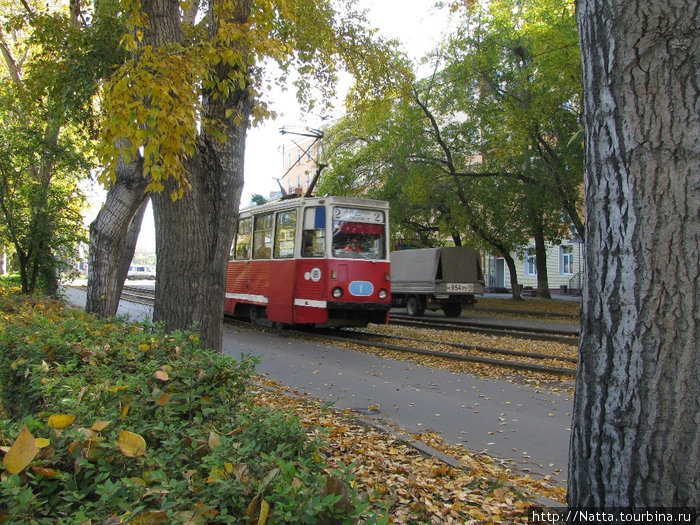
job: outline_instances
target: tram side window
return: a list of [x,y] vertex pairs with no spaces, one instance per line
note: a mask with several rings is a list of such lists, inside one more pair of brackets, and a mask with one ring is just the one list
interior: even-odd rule
[[238,260],[251,258],[250,257],[251,231],[252,219],[249,217],[239,221],[234,248],[233,257]]
[[272,244],[273,222],[273,213],[255,216],[254,221],[253,246],[253,259],[265,259],[270,257]]
[[278,212],[275,233],[274,258],[290,258],[294,257],[295,240],[296,232],[296,220],[297,214],[295,209],[290,211]]
[[326,237],[326,209],[323,207],[310,207],[304,209],[303,229],[302,240],[302,257],[323,257],[325,253]]

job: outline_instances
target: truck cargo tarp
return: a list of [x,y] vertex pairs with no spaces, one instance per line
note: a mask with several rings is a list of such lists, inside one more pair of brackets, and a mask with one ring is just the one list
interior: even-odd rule
[[[474,264],[474,261],[479,261],[478,252],[474,249],[462,247],[448,247],[440,249],[441,256],[442,277],[442,281],[468,282],[479,282],[483,280],[480,264]],[[441,278],[438,274],[437,278]]]
[[444,247],[437,248],[395,251],[391,253],[391,277],[392,283],[409,282],[427,282],[443,281],[466,282],[479,282],[484,280],[479,264],[474,265],[475,257],[478,262],[478,252],[474,249],[462,247]]
[[404,282],[408,281],[413,282],[421,281],[426,282],[434,281],[439,259],[439,254],[438,249],[419,249],[415,250],[404,250],[392,252],[390,257],[391,267],[391,277],[392,283]]

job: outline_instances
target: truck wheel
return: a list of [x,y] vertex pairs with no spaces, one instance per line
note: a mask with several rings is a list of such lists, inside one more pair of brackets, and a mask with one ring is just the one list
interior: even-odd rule
[[462,313],[462,308],[459,303],[449,302],[444,305],[443,310],[446,317],[457,317]]
[[407,313],[411,316],[422,316],[425,310],[425,308],[421,300],[416,296],[409,296],[406,301],[406,305]]

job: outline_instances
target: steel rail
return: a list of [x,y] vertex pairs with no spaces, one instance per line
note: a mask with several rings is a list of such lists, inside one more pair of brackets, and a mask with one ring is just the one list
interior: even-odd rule
[[[444,351],[398,345],[373,341],[363,341],[355,338],[304,331],[292,331],[296,333],[302,335],[325,340],[355,344],[362,346],[378,348],[443,358],[454,361],[473,362],[499,366],[509,368],[539,372],[544,372],[559,375],[565,375],[576,376],[576,368],[557,367],[546,365],[471,355],[459,354]],[[516,351],[507,351],[503,349],[493,349],[485,347],[470,347],[477,351],[495,353],[518,352]],[[541,359],[563,360],[559,357],[542,354]],[[510,353],[510,355],[525,357],[524,355]],[[450,345],[452,343],[440,343]]]
[[498,336],[510,336],[525,339],[558,342],[566,344],[578,345],[579,334],[564,330],[560,330],[518,326],[514,325],[505,325],[501,327],[497,327],[476,321],[461,320],[453,321],[429,318],[415,318],[398,314],[390,314],[390,325],[401,326],[474,332]]
[[[342,336],[337,334],[346,331],[337,331],[336,335],[309,331],[287,330],[286,333],[293,333],[309,337],[397,351],[442,358],[455,361],[480,363],[508,368],[554,374],[576,376],[576,369],[572,368],[560,367],[473,355],[459,354],[438,350],[399,345],[374,341],[363,341],[354,336],[358,335],[398,340],[409,340],[427,344],[432,341],[401,336],[393,336],[364,332],[348,331]],[[525,352],[513,350],[458,343],[442,342],[441,344],[466,350],[534,359],[549,359],[576,362],[575,358],[530,352]],[[122,296],[124,300],[145,304],[152,304],[155,295],[154,291],[130,286],[124,286]],[[433,322],[431,328],[436,327]],[[525,336],[521,333],[518,337]]]

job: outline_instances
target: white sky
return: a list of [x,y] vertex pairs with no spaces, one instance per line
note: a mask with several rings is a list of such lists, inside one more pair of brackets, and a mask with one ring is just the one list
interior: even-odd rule
[[[277,191],[279,187],[275,179],[283,176],[282,157],[278,150],[281,145],[290,141],[292,136],[284,136],[279,133],[279,129],[284,126],[295,127],[299,126],[320,127],[321,121],[318,116],[300,114],[293,92],[275,94],[271,108],[279,114],[277,118],[249,131],[246,143],[245,162],[245,183],[240,206],[246,206],[250,201],[251,195],[258,193],[267,198],[271,191]],[[434,7],[436,0],[358,0],[358,5],[368,10],[368,18],[384,37],[399,40],[409,57],[417,64],[420,59],[436,47],[446,34],[449,26],[449,8],[438,9]],[[152,212],[149,208],[146,213],[136,249],[155,251],[154,230]],[[336,115],[342,114],[343,108],[339,107]]]

